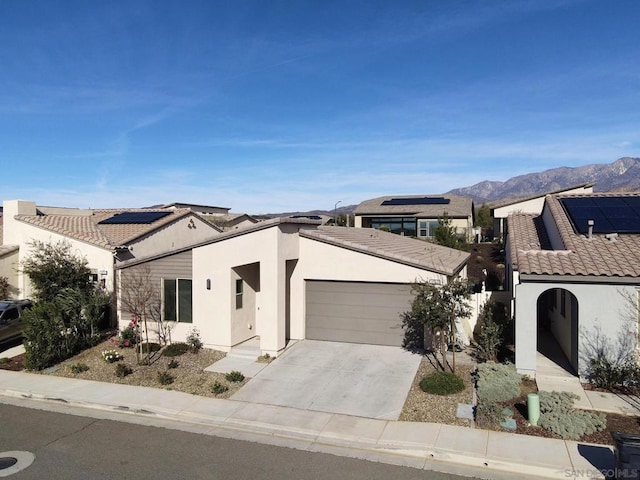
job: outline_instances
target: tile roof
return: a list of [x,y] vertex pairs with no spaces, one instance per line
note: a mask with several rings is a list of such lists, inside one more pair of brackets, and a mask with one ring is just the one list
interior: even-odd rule
[[300,236],[360,252],[423,269],[447,275],[453,275],[459,272],[466,263],[470,255],[468,253],[434,244],[428,242],[370,228],[353,228],[322,226],[317,229],[300,231]]
[[[89,215],[60,215],[56,214],[38,215],[16,215],[16,219],[25,223],[79,240],[107,249],[112,249],[118,246],[126,245],[142,236],[158,229],[192,213],[189,208],[171,210],[165,209],[114,209],[92,210]],[[139,211],[163,211],[170,212],[170,214],[150,224],[98,224],[103,220],[109,218],[118,213],[127,212],[136,212]]]
[[[422,195],[395,195],[380,197],[364,201],[357,206],[355,210],[355,215],[385,215],[400,214],[404,216],[423,216],[429,218],[434,218],[442,216],[445,211],[449,217],[472,217],[473,205],[472,199],[465,197],[453,195]],[[381,205],[385,201],[400,198],[421,198],[424,197],[444,197],[450,200],[450,204],[414,205]]]
[[561,194],[561,193],[580,188],[587,188],[592,187],[596,184],[592,182],[586,182],[588,183],[583,183],[543,193],[529,195],[521,197],[517,197],[503,200],[496,201],[489,204],[491,210],[496,209],[539,198],[549,195]]
[[[585,195],[549,195],[545,200],[545,206],[554,222],[558,236],[563,248],[552,248],[549,241],[549,233],[543,225],[542,216],[530,214],[513,214],[508,217],[508,238],[510,253],[510,261],[521,274],[621,277],[640,277],[640,234],[621,234],[608,239],[605,235],[593,235],[591,239],[574,231],[572,224],[558,198],[593,196],[618,196],[622,194],[587,194]],[[630,195],[640,196],[638,193]]]

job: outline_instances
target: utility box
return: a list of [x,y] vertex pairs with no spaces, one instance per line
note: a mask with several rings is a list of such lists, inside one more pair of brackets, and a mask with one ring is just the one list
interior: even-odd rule
[[615,458],[616,462],[615,469],[615,479],[640,479],[640,435],[623,433],[613,431],[612,436],[615,442]]

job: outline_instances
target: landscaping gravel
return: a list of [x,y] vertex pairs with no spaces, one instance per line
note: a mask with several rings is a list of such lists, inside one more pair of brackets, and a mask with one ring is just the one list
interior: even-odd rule
[[464,381],[465,389],[457,394],[443,396],[427,393],[421,390],[419,383],[425,376],[438,371],[431,357],[425,357],[419,367],[399,418],[400,421],[424,422],[441,423],[452,425],[469,426],[470,420],[456,417],[457,408],[459,403],[472,404],[473,393],[471,373],[475,366],[471,364],[456,365],[456,372]]
[[[224,352],[203,348],[197,353],[188,352],[175,357],[164,357],[160,351],[152,353],[150,365],[138,365],[135,348],[119,348],[107,340],[59,364],[59,368],[49,374],[59,376],[106,382],[168,389],[201,396],[221,398],[228,398],[249,380],[238,382],[230,382],[225,379],[225,374],[212,372],[204,372],[205,368],[226,356]],[[101,351],[114,349],[124,357],[119,362],[108,363],[102,359]],[[121,378],[117,377],[115,373],[118,364],[123,364],[130,366],[134,373]],[[167,385],[162,385],[157,376],[162,372],[167,372],[174,378],[173,382]],[[218,395],[214,394],[211,389],[215,381],[228,387],[227,391]],[[77,364],[83,364],[89,367],[86,371],[74,374],[70,367]],[[179,365],[175,368],[167,368],[170,361],[175,360]],[[38,373],[47,374],[46,370]]]

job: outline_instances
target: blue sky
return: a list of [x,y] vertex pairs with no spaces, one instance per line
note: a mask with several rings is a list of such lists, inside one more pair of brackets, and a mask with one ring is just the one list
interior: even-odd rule
[[437,193],[487,180],[506,180],[512,176],[562,166],[609,163],[623,156],[640,156],[640,2],[635,0],[392,1],[111,1],[107,2],[3,0],[0,4],[0,152],[4,181],[1,198],[35,200],[38,204],[85,207],[143,206],[174,201],[219,205],[253,214],[319,208],[332,209],[337,200],[346,205],[385,194]]

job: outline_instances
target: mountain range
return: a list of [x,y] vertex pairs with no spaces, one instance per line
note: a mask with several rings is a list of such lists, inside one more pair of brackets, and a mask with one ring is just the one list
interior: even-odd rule
[[471,197],[476,204],[488,203],[521,197],[526,197],[554,191],[586,183],[594,183],[594,192],[619,192],[640,191],[640,158],[625,157],[608,164],[592,164],[579,167],[561,167],[513,177],[503,182],[497,181],[484,181],[471,186],[454,189],[446,193]]
[[[490,204],[495,202],[537,195],[587,183],[594,183],[594,192],[623,192],[640,191],[640,157],[623,157],[609,164],[591,164],[579,167],[561,167],[533,173],[516,176],[502,182],[486,180],[471,186],[454,189],[445,193],[471,197],[476,205],[484,203]],[[265,217],[300,215],[334,215],[334,211],[322,210],[315,210],[307,212],[293,212],[265,215]],[[353,214],[357,205],[339,206],[337,214]],[[415,192],[416,194],[433,192]]]

